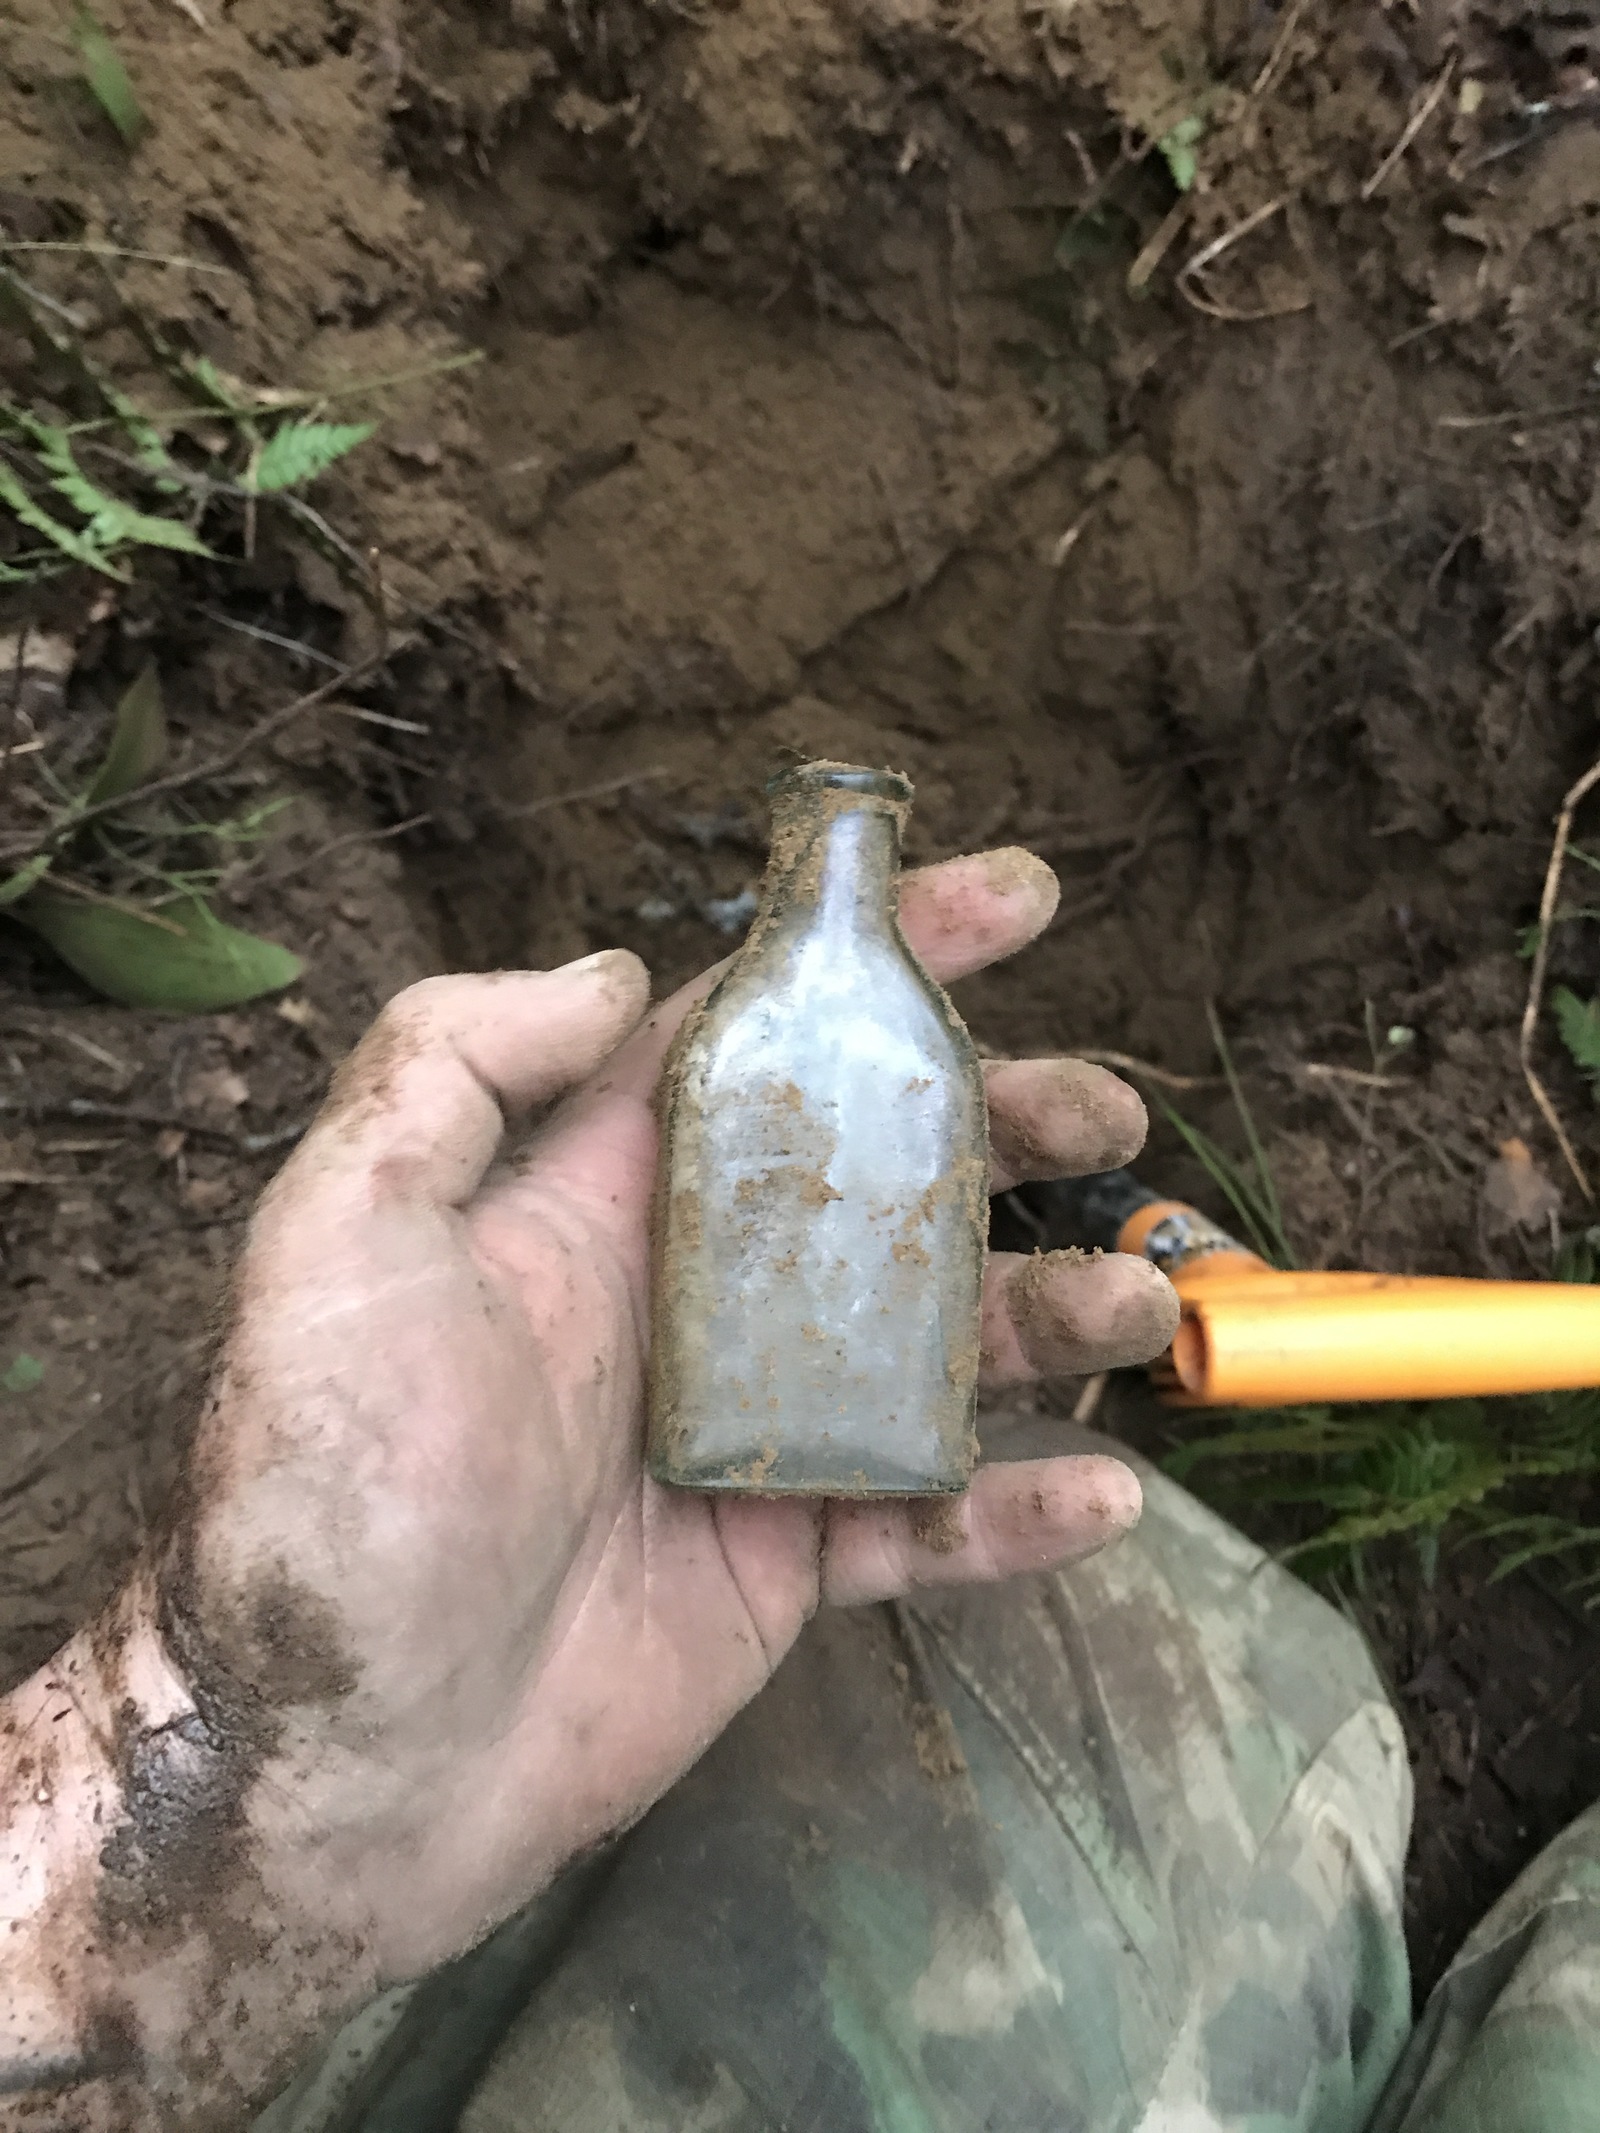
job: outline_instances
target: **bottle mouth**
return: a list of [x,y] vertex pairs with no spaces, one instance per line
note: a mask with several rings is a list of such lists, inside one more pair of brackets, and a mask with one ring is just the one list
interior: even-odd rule
[[766,792],[774,798],[805,792],[839,790],[862,794],[904,805],[911,803],[914,792],[912,780],[897,772],[823,760],[798,765],[780,772],[767,781]]

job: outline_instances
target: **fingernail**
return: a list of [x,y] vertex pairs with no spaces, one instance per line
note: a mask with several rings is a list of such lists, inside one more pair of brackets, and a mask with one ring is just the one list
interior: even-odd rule
[[1060,898],[1060,883],[1053,870],[1037,855],[1022,847],[1005,847],[979,854],[986,885],[997,894],[1007,896],[1025,896],[1030,901],[1046,904],[1053,911]]
[[595,952],[562,968],[556,975],[579,979],[591,984],[603,1000],[609,999],[619,1011],[626,1009],[636,1020],[648,1008],[650,996],[650,979],[648,970],[639,957],[627,949],[615,948]]
[[996,1157],[1001,1166],[1017,1178],[1051,1178],[1101,1173],[1132,1161],[1144,1142],[1148,1121],[1139,1095],[1104,1068],[1079,1059],[1061,1058],[987,1065],[985,1074],[991,1097],[991,1135]]
[[1143,1505],[1142,1487],[1136,1474],[1119,1460],[1104,1458],[1097,1462],[1103,1471],[1096,1477],[1095,1492],[1089,1504],[1108,1528],[1107,1544],[1114,1543],[1134,1527],[1141,1517]]
[[1111,1254],[1092,1259],[1071,1249],[1030,1258],[1010,1283],[1006,1300],[1024,1355],[1047,1378],[1149,1362],[1169,1344],[1178,1321],[1178,1301],[1168,1282],[1151,1263],[1131,1255]]

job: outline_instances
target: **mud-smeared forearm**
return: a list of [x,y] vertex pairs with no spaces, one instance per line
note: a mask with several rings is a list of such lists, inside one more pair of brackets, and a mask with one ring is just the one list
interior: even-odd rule
[[0,2127],[59,2128],[77,2133],[236,2127],[280,2086],[309,2047],[371,1984],[358,1938],[322,1914],[260,1835],[253,1812],[260,1785],[271,1782],[240,1715],[205,1709],[187,1683],[158,1627],[152,1587],[135,1580],[99,1621],[0,1705]]

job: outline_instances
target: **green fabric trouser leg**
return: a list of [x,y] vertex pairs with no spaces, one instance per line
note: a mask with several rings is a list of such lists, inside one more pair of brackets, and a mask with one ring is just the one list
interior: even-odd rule
[[[1400,1731],[1359,1637],[1335,1612],[1173,1484],[1147,1470],[1145,1520],[1118,1549],[1068,1572],[817,1620],[758,1701],[628,1839],[439,1977],[376,2005],[262,2122],[263,2133],[810,2133],[1421,2133],[1564,2133],[1600,2125],[1600,1823],[1592,1816],[1556,1845],[1474,1936],[1405,2052],[1409,1996],[1398,1904],[1411,1795]],[[1066,1447],[1061,1426],[988,1422],[984,1437],[1004,1457]]]
[[[1359,1636],[1321,1600],[1169,1481],[1146,1473],[1146,1517],[1127,1542],[1075,1570],[817,1619],[761,1697],[620,1847],[509,1995],[494,1979],[495,1945],[460,1971],[450,2008],[424,1986],[370,2057],[390,2070],[336,2102],[276,2113],[273,2133],[421,2133],[456,2121],[473,2133],[1082,2133],[1358,2133],[1374,2110],[1410,2025],[1398,1895],[1411,1796],[1401,1733]],[[454,2056],[464,2066],[461,2018],[495,1994],[523,2002],[466,2101],[432,2076]],[[1062,1425],[1021,1422],[1004,1434],[990,1417],[985,1440],[1007,1457],[1063,1447]]]
[[1600,1811],[1597,1804],[1545,1849],[1473,1933],[1432,1995],[1370,2133],[1594,2133],[1600,2126]]

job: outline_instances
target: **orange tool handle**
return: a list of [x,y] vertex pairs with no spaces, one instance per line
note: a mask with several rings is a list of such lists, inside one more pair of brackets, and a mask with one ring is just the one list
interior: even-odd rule
[[1255,1406],[1525,1393],[1600,1386],[1600,1289],[1560,1283],[1391,1279],[1381,1287],[1357,1275],[1346,1286],[1313,1294],[1268,1271],[1252,1286],[1198,1284],[1182,1297],[1184,1317],[1157,1380],[1174,1404]]
[[1117,1247],[1155,1258],[1160,1251],[1182,1302],[1182,1319],[1171,1349],[1152,1372],[1166,1399],[1183,1406],[1252,1406],[1527,1393],[1600,1386],[1600,1288],[1555,1282],[1505,1282],[1351,1272],[1286,1272],[1275,1270],[1181,1203],[1157,1202],[1140,1208],[1123,1227]]

